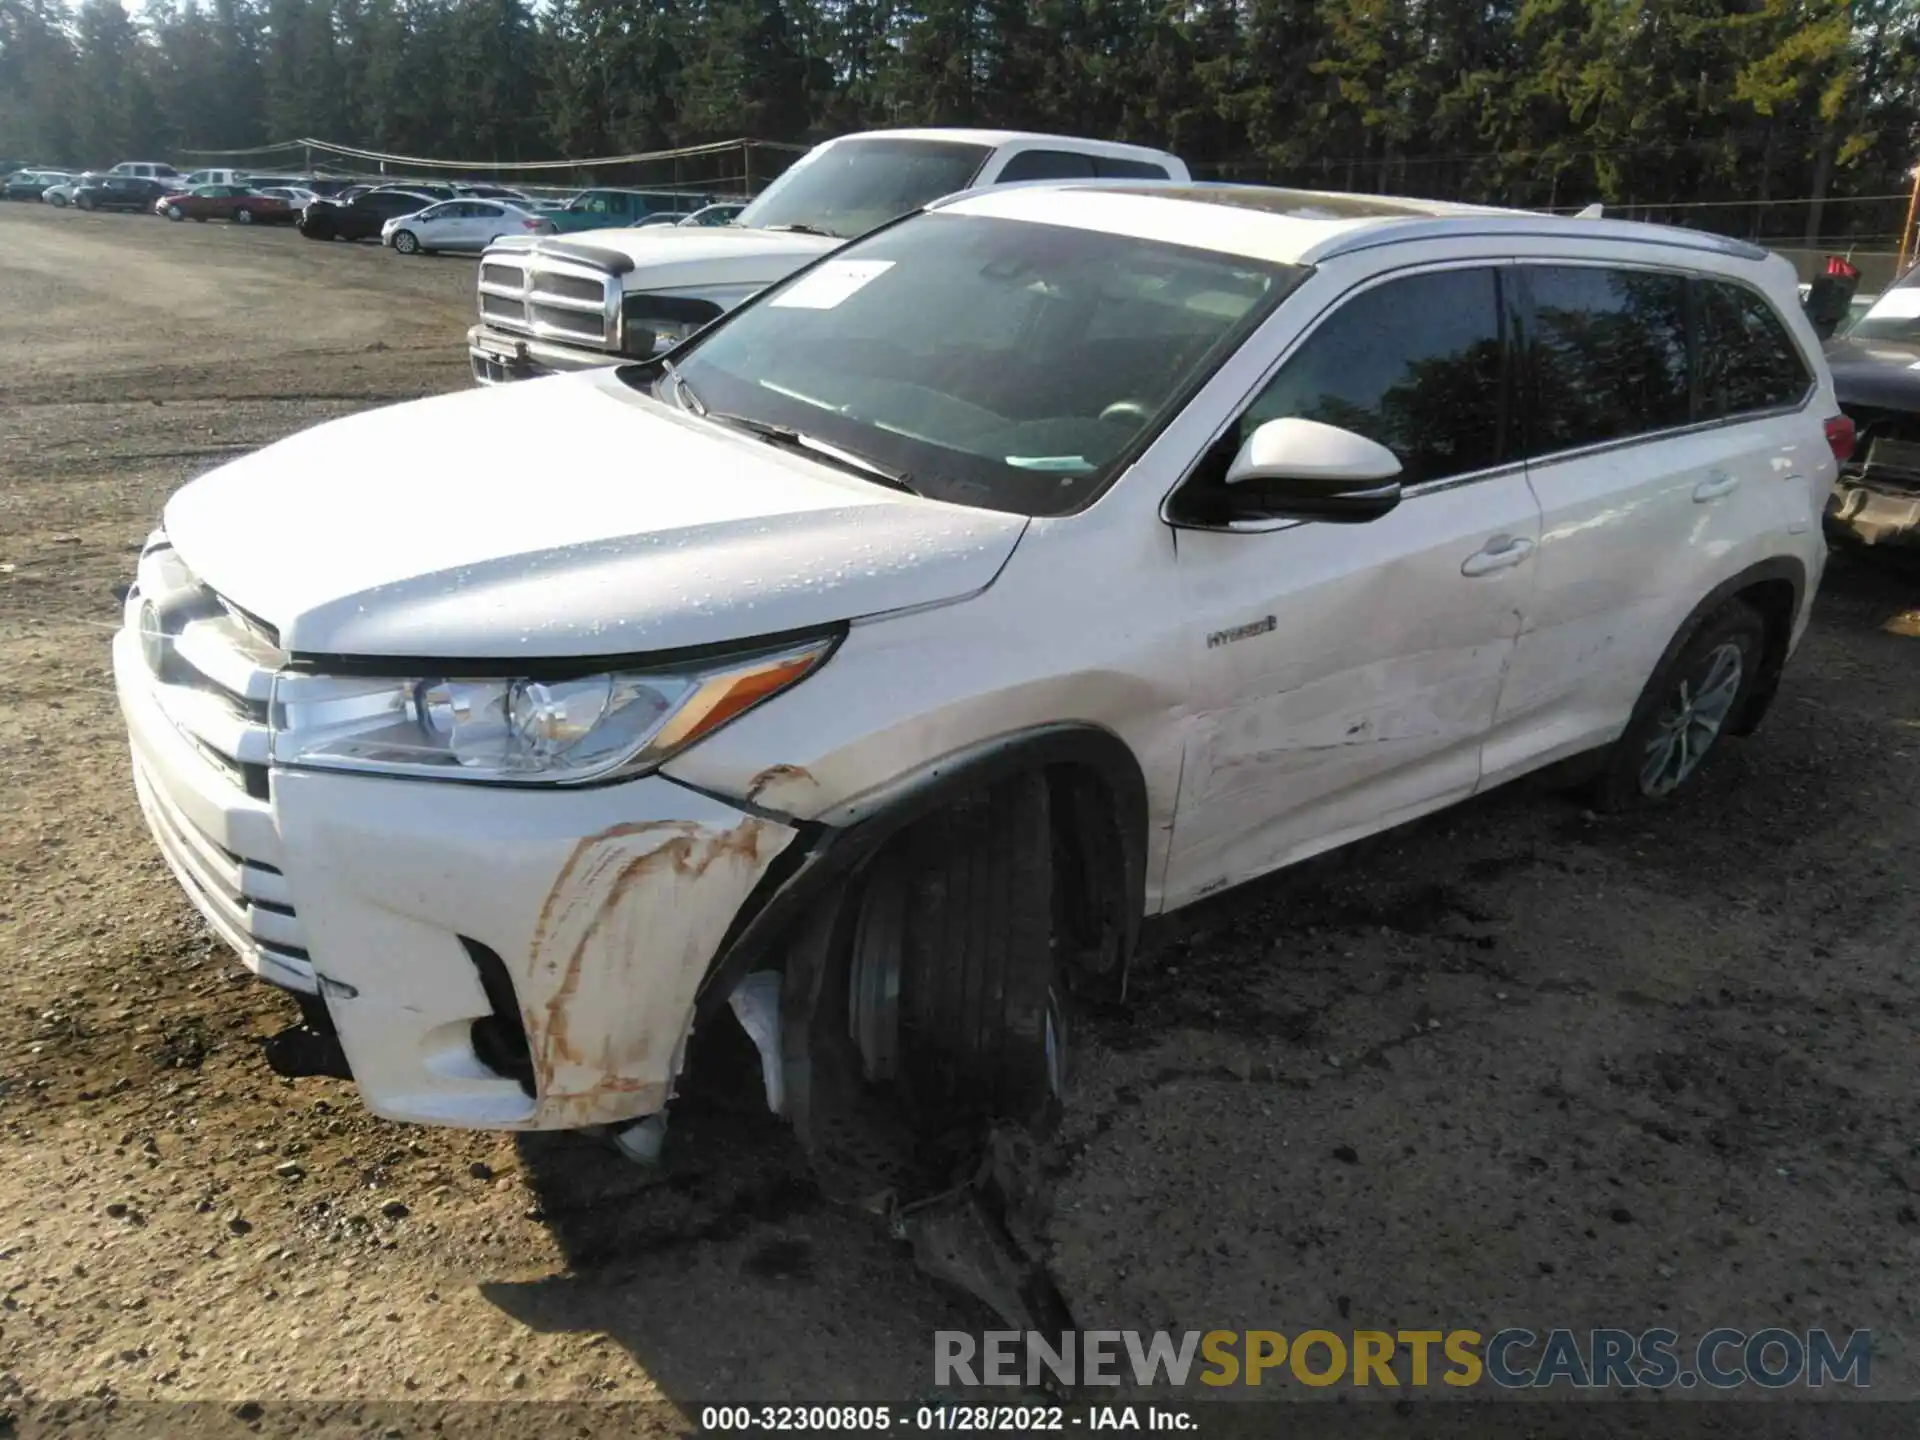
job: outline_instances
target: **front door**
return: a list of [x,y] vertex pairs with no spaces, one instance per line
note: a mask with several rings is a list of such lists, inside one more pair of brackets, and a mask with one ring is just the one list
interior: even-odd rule
[[1401,459],[1405,498],[1393,512],[1365,524],[1287,523],[1236,531],[1181,529],[1176,558],[1192,634],[1192,714],[1166,886],[1170,907],[1469,795],[1480,777],[1480,752],[1529,602],[1540,517],[1506,424],[1512,349],[1499,267],[1484,264],[1423,271],[1377,281],[1336,305],[1278,369],[1189,484],[1215,484],[1237,447],[1260,422],[1291,414],[1342,426],[1385,444]]

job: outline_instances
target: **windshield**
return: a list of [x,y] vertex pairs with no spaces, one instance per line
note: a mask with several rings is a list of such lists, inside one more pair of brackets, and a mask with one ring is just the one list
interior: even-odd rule
[[1920,271],[1915,271],[1900,284],[1884,293],[1861,318],[1846,331],[1848,338],[1920,344]]
[[794,226],[852,239],[955,191],[966,188],[992,151],[988,146],[956,141],[880,137],[833,142],[801,157],[740,214],[738,224],[749,227]]
[[1090,502],[1117,475],[1136,443],[1155,431],[1306,272],[1292,267],[1103,232],[995,218],[936,213],[913,218],[844,250],[770,291],[672,355],[679,377],[641,370],[661,400],[789,429],[893,472],[913,490],[933,498],[1028,515],[1060,514]]

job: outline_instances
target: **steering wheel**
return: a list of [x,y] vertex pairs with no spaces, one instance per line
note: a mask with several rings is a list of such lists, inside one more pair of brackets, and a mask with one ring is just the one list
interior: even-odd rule
[[1131,418],[1144,423],[1150,416],[1150,410],[1144,402],[1124,398],[1109,405],[1101,411],[1098,418],[1102,421],[1117,421]]

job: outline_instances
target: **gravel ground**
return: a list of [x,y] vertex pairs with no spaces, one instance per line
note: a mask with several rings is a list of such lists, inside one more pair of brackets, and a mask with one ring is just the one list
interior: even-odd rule
[[[897,1399],[929,1390],[933,1330],[984,1327],[981,1313],[928,1281],[869,1220],[822,1203],[782,1130],[718,1087],[676,1112],[667,1166],[648,1175],[581,1139],[420,1131],[368,1119],[346,1084],[272,1076],[257,1042],[296,1019],[292,1004],[242,975],[181,899],[139,825],[107,671],[113,595],[170,490],[221,459],[347,411],[463,386],[472,266],[253,230],[0,206],[0,783],[9,802],[0,867],[0,1397],[366,1402],[471,1398],[657,1400],[664,1429],[705,1401]],[[1092,1019],[1076,1099],[1052,1158],[1051,1269],[1087,1328],[1476,1328],[1618,1325],[1875,1328],[1874,1392],[1911,1397],[1920,1167],[1913,1068],[1916,750],[1920,750],[1920,594],[1899,571],[1837,564],[1769,723],[1657,816],[1613,821],[1523,785],[1149,926],[1127,1004]]]

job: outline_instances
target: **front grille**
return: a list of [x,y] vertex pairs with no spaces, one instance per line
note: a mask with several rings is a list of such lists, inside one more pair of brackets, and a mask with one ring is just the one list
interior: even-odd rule
[[544,273],[539,275],[539,287],[554,296],[568,299],[588,301],[597,306],[603,305],[606,287],[598,280],[586,277],[555,273]]
[[618,349],[618,308],[622,292],[618,279],[586,266],[530,252],[489,257],[480,266],[477,288],[478,311],[483,322],[498,330],[609,351]]
[[126,626],[139,643],[147,696],[200,761],[231,788],[209,812],[205,796],[169,795],[163,767],[134,752],[137,796],[163,857],[213,929],[266,979],[309,993],[317,988],[305,936],[279,865],[278,838],[267,803],[270,754],[269,710],[275,674],[286,658],[267,633],[197,580],[163,538],[156,537],[143,554],[126,609]]

